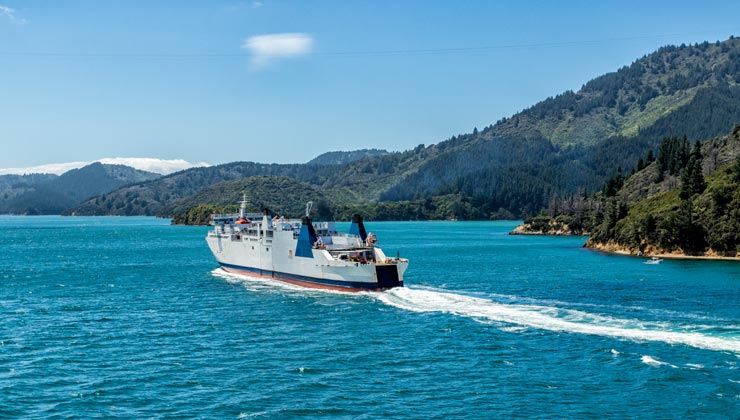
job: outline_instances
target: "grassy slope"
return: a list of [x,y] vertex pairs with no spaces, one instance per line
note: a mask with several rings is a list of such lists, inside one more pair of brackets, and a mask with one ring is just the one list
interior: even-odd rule
[[[591,144],[613,135],[634,136],[638,129],[648,127],[660,117],[689,102],[700,88],[714,85],[719,81],[715,76],[702,81],[699,85],[674,92],[667,86],[678,77],[690,77],[693,71],[700,69],[708,74],[728,61],[733,50],[740,47],[740,39],[732,39],[719,44],[705,44],[676,49],[663,49],[647,55],[614,73],[609,73],[586,84],[574,94],[575,100],[573,105],[559,97],[548,99],[528,109],[499,125],[496,134],[509,136],[538,134],[560,145]],[[574,110],[579,104],[600,99],[604,94],[604,86],[612,86],[617,80],[621,83],[615,97],[614,106],[597,107],[585,115],[580,115]],[[645,104],[640,104],[640,95],[649,88],[656,91],[657,95]],[[553,108],[544,119],[539,114],[542,107]],[[623,105],[627,110],[620,114],[619,105]],[[737,81],[728,80],[731,84]]]

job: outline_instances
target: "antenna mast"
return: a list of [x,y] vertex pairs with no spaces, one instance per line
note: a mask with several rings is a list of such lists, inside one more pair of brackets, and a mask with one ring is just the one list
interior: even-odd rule
[[243,196],[243,198],[241,202],[240,215],[241,218],[246,218],[246,208],[249,201],[247,200],[246,193],[244,193]]

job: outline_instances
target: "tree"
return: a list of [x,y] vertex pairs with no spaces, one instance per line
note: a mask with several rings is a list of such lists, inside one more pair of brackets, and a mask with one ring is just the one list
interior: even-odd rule
[[694,195],[702,193],[706,187],[706,183],[703,174],[701,161],[702,162],[701,146],[699,142],[697,142],[687,164],[681,179],[681,185],[680,196],[682,200],[688,200]]
[[736,182],[740,183],[740,155],[738,155],[732,167],[732,171],[733,179]]

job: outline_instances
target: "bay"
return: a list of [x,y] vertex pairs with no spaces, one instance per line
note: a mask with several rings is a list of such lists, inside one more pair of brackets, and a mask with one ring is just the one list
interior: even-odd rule
[[740,265],[717,261],[670,261],[648,266],[643,259],[606,255],[581,248],[585,238],[524,237],[507,235],[517,222],[367,222],[387,254],[410,258],[405,288],[382,293],[349,294],[300,289],[273,282],[220,273],[205,243],[206,227],[170,226],[168,220],[148,218],[0,217],[0,418],[194,418],[470,418],[523,417],[614,418],[637,417],[680,418],[735,418],[740,411]]

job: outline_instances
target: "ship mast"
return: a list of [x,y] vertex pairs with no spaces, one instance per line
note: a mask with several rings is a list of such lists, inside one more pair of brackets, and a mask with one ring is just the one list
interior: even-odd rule
[[240,211],[240,218],[245,218],[246,220],[246,209],[248,202],[247,198],[246,197],[246,192],[245,194],[244,192],[242,201],[240,202],[241,206]]
[[306,206],[306,210],[305,215],[306,217],[310,217],[310,212],[312,208],[313,204],[313,202],[312,201],[308,201]]

